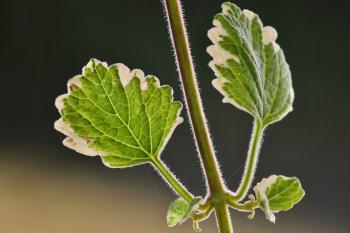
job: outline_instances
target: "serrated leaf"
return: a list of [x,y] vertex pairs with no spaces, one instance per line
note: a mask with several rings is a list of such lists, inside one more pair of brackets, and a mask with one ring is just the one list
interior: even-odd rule
[[179,197],[174,201],[170,204],[167,215],[167,224],[169,227],[173,227],[184,222],[190,217],[192,212],[196,209],[197,209],[200,202],[202,198],[200,197],[196,197],[192,199],[191,203],[188,202],[181,197]]
[[265,178],[259,183],[254,187],[255,194],[259,203],[259,207],[265,212],[267,219],[274,223],[275,219],[274,213],[281,211],[286,211],[290,209],[302,199],[305,193],[297,177],[289,177],[273,175],[271,177]]
[[109,66],[95,59],[91,59],[89,63],[82,69],[82,74],[74,77],[68,83],[68,93],[56,98],[56,106],[62,116],[55,124],[55,128],[67,136],[63,143],[68,147],[80,153],[93,156],[100,155],[104,164],[110,167],[128,167],[151,161],[158,158],[173,130],[183,120],[179,116],[182,106],[180,102],[173,101],[173,92],[170,86],[160,86],[158,79],[154,76],[145,76],[141,70],[130,71],[124,64],[117,64]]
[[283,52],[279,45],[275,41],[277,38],[277,33],[275,29],[269,26],[264,27],[258,16],[254,13],[248,10],[242,10],[234,4],[226,2],[222,6],[223,12],[216,15],[213,22],[215,27],[209,30],[208,35],[213,43],[207,50],[213,59],[209,64],[217,77],[213,82],[214,87],[224,95],[224,101],[232,104],[238,108],[247,112],[252,115],[255,119],[262,121],[265,126],[272,123],[280,120],[292,110],[292,105],[294,98],[294,92],[292,87],[291,74]]

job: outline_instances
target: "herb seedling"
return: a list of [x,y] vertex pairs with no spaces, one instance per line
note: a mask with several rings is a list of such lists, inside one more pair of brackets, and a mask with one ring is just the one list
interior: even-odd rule
[[208,35],[212,43],[207,50],[212,58],[209,65],[216,75],[212,85],[224,96],[223,102],[228,103],[250,114],[255,121],[242,181],[236,191],[230,191],[224,184],[208,130],[197,84],[180,2],[179,0],[163,0],[181,82],[200,160],[206,177],[207,193],[204,198],[192,195],[166,166],[161,159],[161,153],[176,126],[182,122],[180,115],[182,104],[173,100],[172,87],[160,85],[159,79],[151,75],[145,76],[141,70],[131,70],[123,64],[108,65],[93,58],[82,70],[82,74],[74,77],[68,81],[68,93],[60,96],[56,100],[56,105],[62,117],[55,122],[55,128],[67,136],[63,141],[64,145],[82,154],[100,157],[103,163],[110,168],[123,168],[148,163],[158,171],[179,197],[170,204],[167,216],[167,225],[172,227],[192,218],[194,229],[200,232],[199,223],[215,212],[219,233],[233,233],[228,208],[250,213],[248,217],[252,219],[257,208],[261,209],[269,221],[275,222],[275,213],[288,210],[303,198],[304,192],[298,178],[273,175],[264,179],[253,188],[253,193],[248,195],[253,181],[263,137],[264,131],[268,126],[283,119],[292,109],[294,97],[290,70],[282,50],[276,42],[277,36],[276,30],[269,26],[264,26],[256,14],[248,10],[242,10],[234,4],[227,2],[222,4],[222,12],[216,15],[213,22],[214,27],[208,31]]

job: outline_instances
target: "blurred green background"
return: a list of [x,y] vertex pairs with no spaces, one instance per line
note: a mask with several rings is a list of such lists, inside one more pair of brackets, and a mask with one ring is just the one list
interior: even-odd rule
[[[175,197],[149,165],[122,170],[110,169],[103,166],[99,159],[81,156],[61,145],[62,135],[53,130],[53,123],[59,116],[53,104],[56,96],[65,92],[67,79],[78,73],[91,57],[112,63],[122,62],[133,68],[141,68],[148,74],[157,75],[163,84],[167,83],[174,87],[177,101],[182,98],[160,0],[102,0],[98,1],[84,0],[13,0],[0,2],[1,39],[0,48],[1,61],[0,160],[0,233],[69,233],[184,232],[192,232],[190,222],[170,230],[166,228],[165,216],[168,205]],[[350,160],[348,145],[350,137],[350,74],[349,70],[350,36],[350,1],[310,1],[242,0],[235,2],[241,7],[258,12],[266,25],[273,25],[279,32],[278,42],[284,50],[292,70],[296,98],[293,112],[283,121],[269,128],[266,134],[256,180],[276,173],[300,178],[307,193],[303,201],[287,213],[278,214],[275,226],[266,221],[262,213],[258,213],[254,221],[247,220],[245,215],[236,212],[231,216],[237,233],[303,232],[314,233],[347,233],[349,228]],[[220,11],[221,0],[184,0],[183,2],[202,96],[221,167],[229,187],[234,189],[239,182],[243,169],[252,121],[247,114],[221,102],[222,96],[210,85],[214,75],[207,65],[210,59],[206,51],[209,41],[206,35],[214,15]],[[162,156],[165,161],[195,195],[204,195],[205,187],[188,122],[184,121],[176,130]],[[203,224],[203,232],[216,232],[214,218]]]

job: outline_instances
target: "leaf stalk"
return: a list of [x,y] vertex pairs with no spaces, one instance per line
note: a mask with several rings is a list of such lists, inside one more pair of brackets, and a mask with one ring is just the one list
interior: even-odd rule
[[189,203],[192,201],[193,197],[192,195],[170,171],[163,162],[157,159],[153,159],[155,160],[152,160],[152,163],[160,173],[162,176],[175,191]]
[[244,172],[241,181],[240,185],[235,193],[231,199],[232,201],[237,203],[245,198],[252,184],[258,161],[260,151],[262,143],[264,130],[265,128],[264,124],[260,121],[255,119],[254,123],[251,139],[249,146],[246,164]]

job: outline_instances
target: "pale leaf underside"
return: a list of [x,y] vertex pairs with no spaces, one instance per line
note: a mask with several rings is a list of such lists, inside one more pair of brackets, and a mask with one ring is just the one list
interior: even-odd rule
[[258,16],[253,12],[246,10],[242,10],[232,3],[224,3],[222,6],[223,12],[216,15],[213,23],[215,27],[209,30],[208,35],[213,43],[207,50],[213,59],[209,64],[217,77],[213,82],[214,87],[220,91],[224,96],[224,102],[228,102],[252,115],[256,119],[262,121],[264,126],[280,120],[289,112],[292,111],[292,105],[294,98],[290,69],[285,59],[283,51],[275,41],[277,38],[277,33],[275,29],[269,26],[264,27]]

